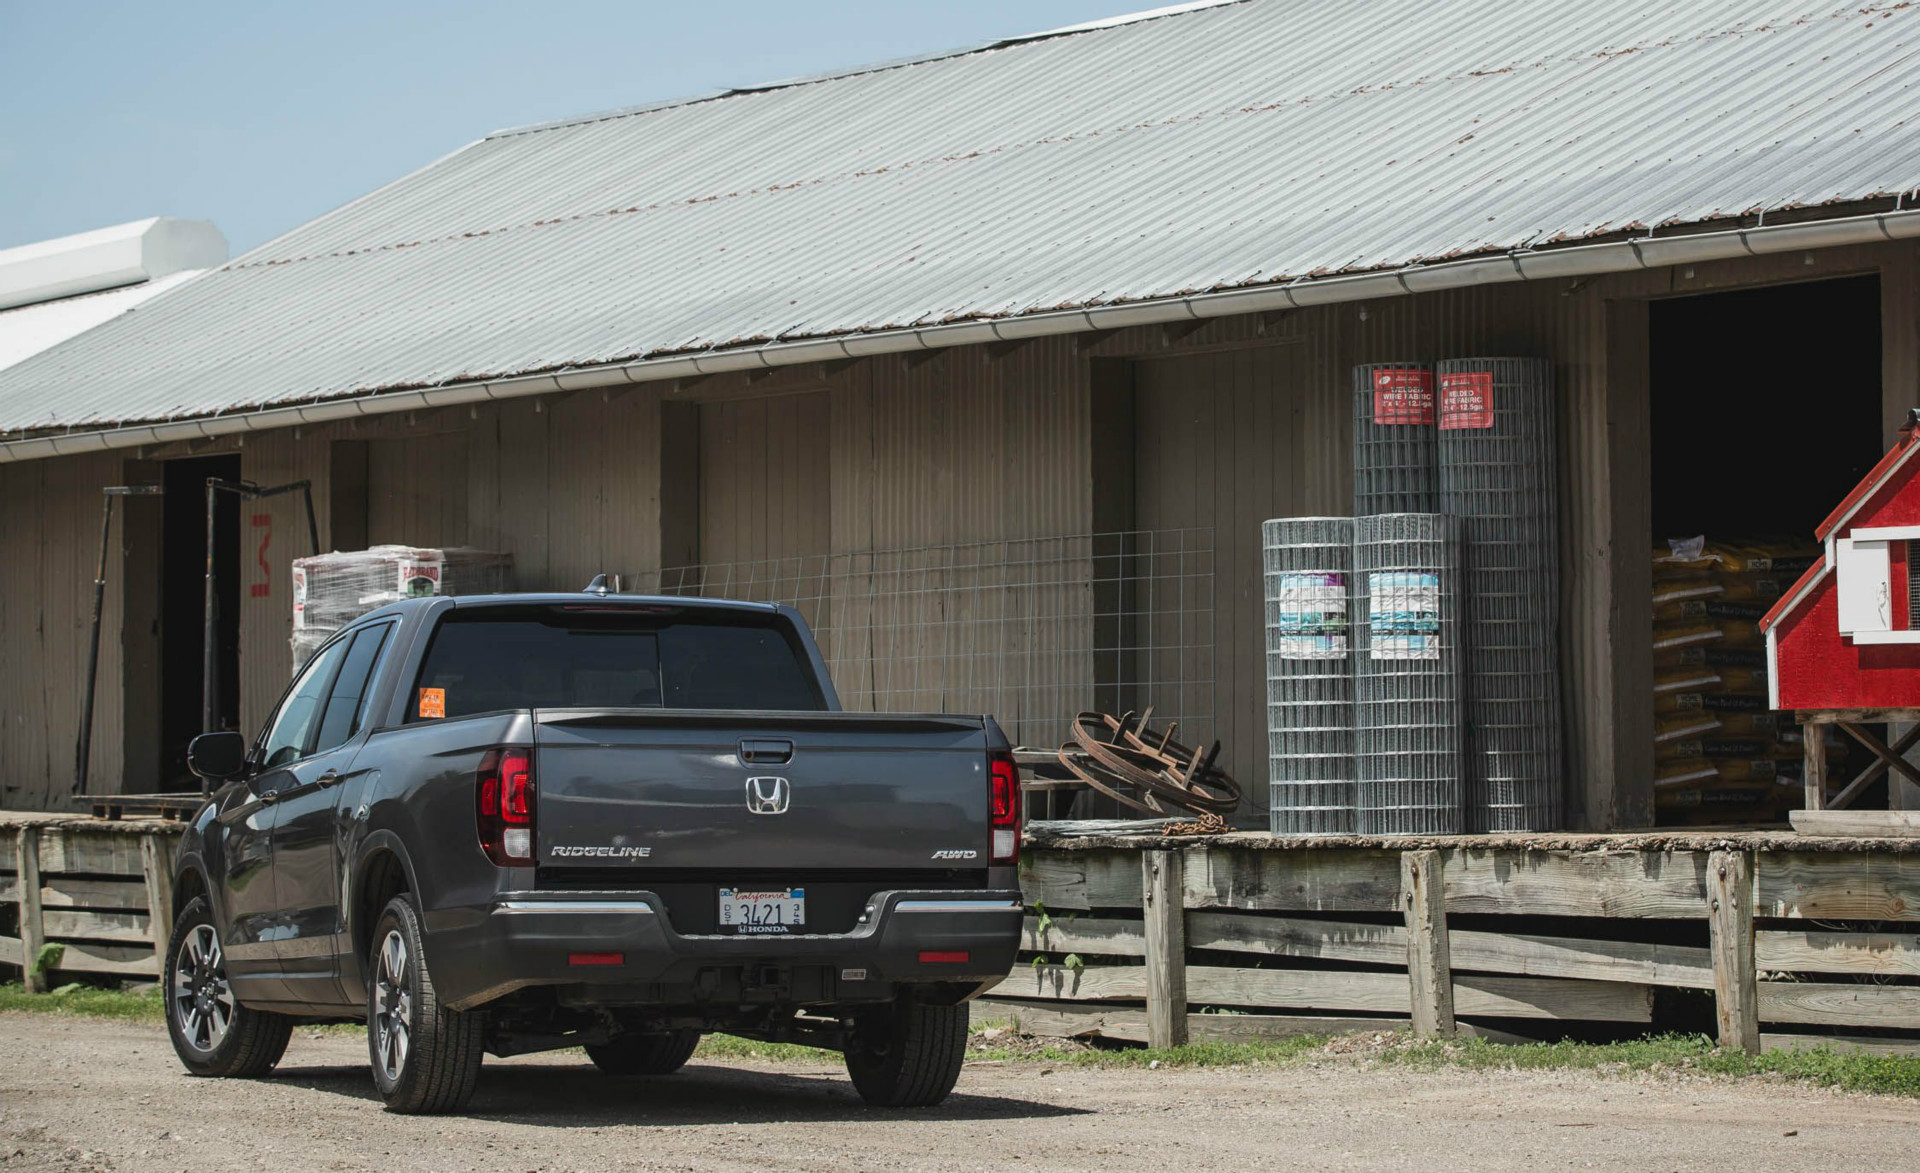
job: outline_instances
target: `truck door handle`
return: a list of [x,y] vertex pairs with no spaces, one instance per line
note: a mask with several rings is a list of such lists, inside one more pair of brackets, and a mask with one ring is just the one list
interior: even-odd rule
[[753,765],[783,765],[791,762],[794,750],[793,742],[783,739],[744,739],[739,744],[739,757],[743,763]]
[[315,780],[316,789],[325,789],[334,785],[342,778],[337,770],[328,770]]

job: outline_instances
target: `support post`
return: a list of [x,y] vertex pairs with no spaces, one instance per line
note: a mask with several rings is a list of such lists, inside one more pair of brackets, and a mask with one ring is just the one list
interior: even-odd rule
[[29,826],[17,830],[16,839],[19,927],[22,952],[23,983],[27,992],[43,992],[47,989],[45,975],[37,970],[38,957],[44,942],[39,857],[40,837],[37,827]]
[[1457,1034],[1451,978],[1450,952],[1444,902],[1444,861],[1439,850],[1404,851],[1401,855],[1402,904],[1407,934],[1412,1026],[1416,1036],[1448,1038]]
[[109,558],[113,494],[103,494],[103,514],[96,576],[93,586],[90,629],[80,725],[76,750],[76,762],[72,794],[76,796],[85,794],[90,764],[91,737],[95,703],[100,636],[103,618],[107,566]]
[[1711,953],[1716,999],[1718,1045],[1757,1054],[1761,1048],[1757,1010],[1757,979],[1753,925],[1754,898],[1751,854],[1737,851],[1715,851],[1709,856],[1707,886],[1711,936]]
[[1823,725],[1807,722],[1802,724],[1804,775],[1804,808],[1808,810],[1821,810],[1825,808],[1826,751]]
[[1174,851],[1150,851],[1143,853],[1143,899],[1149,1045],[1160,1048],[1184,1045],[1188,1040],[1183,874],[1181,853]]
[[157,835],[149,833],[141,836],[141,860],[148,904],[150,937],[154,945],[156,975],[164,980],[166,960],[174,916],[171,858],[165,842]]

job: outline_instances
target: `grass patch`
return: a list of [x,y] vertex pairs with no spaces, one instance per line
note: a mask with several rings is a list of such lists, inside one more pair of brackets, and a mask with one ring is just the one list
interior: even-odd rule
[[157,987],[137,992],[75,984],[63,986],[46,993],[28,993],[20,983],[0,984],[0,1011],[19,1011],[156,1023],[164,1022],[163,1000]]
[[[1494,1044],[1484,1040],[1416,1041],[1394,1035],[1378,1045],[1330,1046],[1328,1037],[1307,1035],[1260,1042],[1201,1041],[1177,1048],[1101,1047],[1028,1038],[1009,1032],[1006,1023],[980,1022],[974,1025],[968,1060],[1106,1069],[1280,1066],[1307,1060],[1341,1061],[1424,1070],[1583,1070],[1603,1074],[1694,1074],[1727,1078],[1767,1077],[1858,1092],[1920,1098],[1920,1057],[1872,1055],[1825,1046],[1771,1051],[1758,1056],[1717,1049],[1710,1038],[1698,1035],[1665,1035],[1613,1043]],[[43,994],[27,993],[21,984],[0,984],[0,1010],[159,1024],[164,1021],[163,1000],[157,987],[131,992],[73,983]],[[797,1044],[771,1043],[715,1034],[704,1037],[695,1058],[819,1064],[839,1062],[835,1053]],[[359,1033],[360,1025],[300,1027],[306,1032]]]
[[1711,1039],[1698,1035],[1663,1035],[1637,1040],[1599,1044],[1576,1043],[1498,1044],[1476,1039],[1453,1042],[1418,1042],[1380,1049],[1371,1056],[1382,1064],[1431,1069],[1444,1067],[1491,1070],[1590,1070],[1605,1074],[1642,1073],[1699,1074],[1732,1078],[1770,1076],[1807,1084],[1862,1092],[1920,1098],[1920,1057],[1874,1055],[1817,1045],[1802,1049],[1769,1051],[1757,1056],[1716,1048]]
[[839,1055],[835,1052],[798,1044],[757,1041],[724,1034],[707,1034],[702,1039],[693,1058],[713,1060],[744,1059],[778,1062],[839,1062]]
[[968,1049],[969,1060],[1046,1062],[1052,1064],[1105,1069],[1144,1068],[1181,1068],[1284,1065],[1323,1051],[1327,1038],[1305,1035],[1267,1042],[1204,1041],[1173,1048],[1060,1046],[1044,1043],[1038,1046],[1012,1046],[976,1045]]

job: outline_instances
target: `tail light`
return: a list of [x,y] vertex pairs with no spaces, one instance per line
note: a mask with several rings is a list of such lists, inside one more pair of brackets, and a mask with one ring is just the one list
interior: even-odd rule
[[523,747],[489,750],[481,762],[477,777],[477,814],[480,845],[489,859],[498,866],[523,866],[533,864],[533,840],[536,794],[530,751]]
[[1012,864],[1017,862],[1020,844],[1020,791],[1017,765],[1010,753],[995,753],[989,757],[989,790],[990,864]]

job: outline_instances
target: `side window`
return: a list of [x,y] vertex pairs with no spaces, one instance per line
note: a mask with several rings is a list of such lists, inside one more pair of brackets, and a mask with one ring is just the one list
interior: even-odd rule
[[327,701],[312,752],[318,753],[343,744],[357,732],[364,701],[375,663],[391,629],[390,623],[359,631],[347,653]]
[[306,748],[319,717],[322,702],[338,668],[348,651],[349,641],[342,639],[330,644],[311,660],[296,680],[270,724],[260,750],[260,764],[263,769],[270,769],[305,756]]

